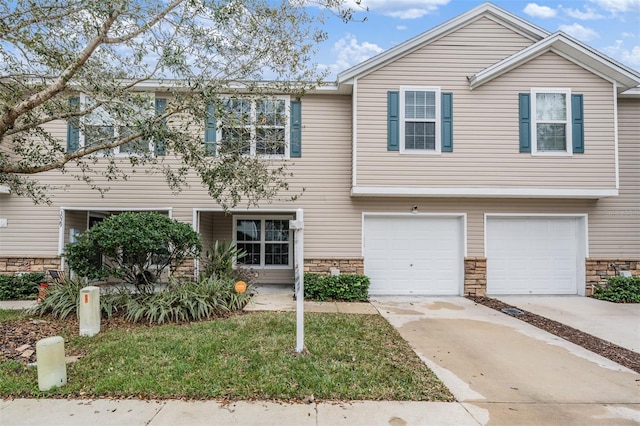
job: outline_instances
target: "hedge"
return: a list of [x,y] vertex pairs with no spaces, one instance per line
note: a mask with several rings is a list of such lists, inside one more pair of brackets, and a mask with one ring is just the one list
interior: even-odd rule
[[640,276],[627,277],[618,276],[609,278],[606,286],[602,287],[595,287],[593,298],[619,303],[640,303]]
[[18,275],[0,275],[0,300],[32,300],[37,298],[39,284],[45,281],[45,274],[38,272],[29,273]]
[[321,301],[329,300],[352,301],[367,301],[370,282],[369,278],[364,275],[356,274],[324,275],[313,273],[306,273],[304,276],[304,295],[305,299]]

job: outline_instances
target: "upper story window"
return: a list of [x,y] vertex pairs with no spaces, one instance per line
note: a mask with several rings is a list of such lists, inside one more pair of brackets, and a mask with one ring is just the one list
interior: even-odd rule
[[572,154],[571,93],[570,89],[559,89],[535,88],[531,90],[531,98],[532,124],[531,128],[532,138],[532,154]]
[[[79,142],[81,146],[89,147],[109,143],[126,137],[135,131],[133,127],[128,123],[123,123],[112,116],[104,106],[98,106],[89,113],[82,117],[82,123]],[[112,149],[112,153],[117,156],[127,156],[133,154],[140,154],[149,152],[153,149],[153,145],[150,141],[139,139],[135,139],[129,142]],[[81,108],[86,109],[92,108],[95,104],[95,100],[83,94],[80,96]],[[154,115],[154,107],[150,99],[149,109],[142,109],[138,112],[142,115]]]
[[232,151],[247,155],[258,156],[270,158],[288,158],[290,153],[289,146],[289,104],[287,96],[266,99],[246,98],[229,98],[223,99],[224,113],[220,124],[217,128],[217,138],[222,153]]
[[429,87],[400,87],[400,152],[409,153],[441,153],[441,96],[439,88]]

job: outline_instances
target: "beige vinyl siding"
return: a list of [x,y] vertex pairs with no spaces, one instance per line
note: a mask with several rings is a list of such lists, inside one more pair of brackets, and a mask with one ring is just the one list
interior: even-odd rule
[[[302,158],[295,158],[285,161],[293,175],[290,181],[290,191],[281,193],[278,199],[262,202],[259,207],[253,207],[247,212],[260,214],[261,209],[291,211],[297,208],[305,208],[305,257],[360,257],[360,214],[352,209],[350,197],[351,162],[351,97],[339,95],[307,95],[302,100]],[[123,157],[121,165],[129,177],[127,181],[106,182],[96,175],[96,183],[110,189],[103,197],[96,191],[73,177],[73,166],[68,167],[69,173],[47,172],[39,176],[40,181],[61,187],[69,184],[69,190],[56,189],[52,194],[53,205],[34,205],[30,200],[12,195],[0,195],[0,217],[8,219],[8,227],[0,229],[0,256],[12,256],[57,255],[60,208],[79,207],[101,211],[116,211],[132,209],[161,209],[172,208],[172,218],[191,224],[194,209],[213,210],[219,208],[194,175],[188,180],[192,186],[175,195],[169,190],[161,173],[146,173],[140,170],[134,173]],[[222,222],[213,217],[211,243],[215,235],[231,236],[231,216],[225,218],[228,230],[217,228]],[[66,122],[56,122],[51,127],[62,140],[66,140]],[[163,160],[177,166],[177,160],[170,154]],[[209,225],[205,222],[200,230],[205,231]],[[289,200],[294,194],[299,196],[296,201]]]
[[[529,42],[487,19],[483,19],[418,50],[358,80],[357,88],[358,114],[357,186],[426,188],[443,187],[514,187],[537,188],[615,189],[613,91],[612,84],[584,69],[553,53],[546,53],[470,92],[467,78]],[[584,94],[585,153],[571,156],[536,156],[519,152],[518,93],[529,92],[533,87],[571,88],[572,93]],[[453,152],[436,155],[387,152],[387,90],[398,90],[402,86],[432,86],[453,94]],[[497,36],[483,39],[489,21]],[[502,42],[516,38],[511,44]]]
[[618,104],[619,134],[619,159],[620,181],[619,196],[599,200],[595,209],[589,217],[591,249],[590,257],[601,257],[640,258],[640,99],[619,99]]
[[[638,215],[623,212],[637,212],[639,195],[638,122],[638,100],[621,100],[619,110],[620,124],[620,197],[597,200],[520,200],[498,199],[350,198],[351,167],[351,100],[349,96],[325,95],[308,95],[303,98],[302,157],[287,161],[293,174],[290,195],[299,194],[298,201],[275,200],[243,212],[251,214],[267,214],[264,210],[288,211],[303,207],[305,220],[305,258],[362,257],[362,212],[393,212],[409,214],[412,206],[417,205],[420,213],[465,213],[467,217],[467,256],[484,256],[484,213],[505,213],[589,215],[589,256],[638,256]],[[191,187],[178,194],[171,194],[161,174],[132,173],[128,181],[112,182],[104,198],[84,184],[73,179],[71,175],[52,172],[41,175],[41,180],[56,185],[71,185],[68,191],[55,190],[52,206],[35,206],[28,199],[0,194],[0,217],[8,219],[8,227],[0,229],[0,256],[45,256],[57,254],[60,207],[84,207],[96,210],[121,210],[129,208],[172,208],[172,217],[188,223],[192,222],[194,208],[201,209],[199,226],[205,240],[210,243],[218,239],[229,241],[232,237],[232,216],[210,211],[218,208],[193,177]],[[80,223],[81,213],[67,210],[65,238],[72,223]],[[274,282],[292,282],[293,277],[273,277]],[[66,136],[65,124],[58,126],[60,134]],[[169,154],[165,161],[176,162]],[[384,163],[379,163],[379,169],[383,171]]]
[[215,241],[213,230],[214,225],[216,222],[213,217],[213,215],[200,213],[198,230],[201,236],[203,245],[203,253],[206,253],[209,248],[212,247]]

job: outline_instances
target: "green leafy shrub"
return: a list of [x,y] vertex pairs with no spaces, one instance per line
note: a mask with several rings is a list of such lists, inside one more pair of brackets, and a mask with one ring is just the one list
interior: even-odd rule
[[79,236],[77,242],[67,246],[64,254],[70,266],[79,276],[91,279],[99,279],[113,277],[135,285],[139,292],[152,293],[154,286],[165,269],[169,268],[171,273],[189,257],[197,257],[202,249],[201,237],[188,225],[155,212],[125,212],[107,218],[102,222],[94,226]]
[[640,303],[640,276],[627,277],[617,276],[608,279],[607,285],[600,287],[595,287],[593,297],[597,299],[620,303]]
[[304,298],[321,301],[332,299],[334,300],[353,301],[367,301],[370,282],[369,278],[364,275],[356,274],[326,275],[308,273],[304,275]]
[[76,314],[79,303],[80,295],[80,290],[87,285],[83,279],[66,279],[62,284],[53,284],[48,287],[45,292],[45,297],[41,300],[39,304],[30,309],[31,313],[43,315],[50,314],[57,318],[63,319]]
[[33,272],[24,274],[12,276],[13,275],[0,275],[0,300],[31,300],[37,298],[39,284],[45,281],[45,274],[38,272]]
[[[162,323],[171,322],[199,321],[242,309],[250,297],[250,292],[236,293],[234,287],[235,281],[227,279],[204,278],[197,282],[181,282],[172,278],[166,289],[152,293],[131,291],[126,286],[112,287],[100,296],[100,307],[102,316],[109,317],[120,313],[127,321],[136,322]],[[49,314],[62,319],[76,314],[80,300],[80,290],[87,285],[81,280],[66,280],[64,284],[58,284],[50,286],[42,303],[32,308],[31,313],[43,315]]]

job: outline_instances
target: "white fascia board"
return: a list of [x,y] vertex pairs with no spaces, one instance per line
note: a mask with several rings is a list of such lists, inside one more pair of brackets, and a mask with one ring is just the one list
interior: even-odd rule
[[338,74],[338,84],[346,84],[355,77],[360,77],[399,57],[404,55],[447,34],[456,30],[469,22],[478,18],[483,15],[494,17],[498,21],[502,21],[509,27],[535,42],[548,36],[550,33],[539,27],[490,3],[484,3],[419,35],[408,40]]
[[640,85],[640,73],[633,70],[604,55],[561,32],[557,32],[552,35],[518,52],[487,68],[470,78],[469,83],[472,90],[525,63],[548,51],[552,50],[575,63],[612,81],[616,81],[622,86],[628,88]]
[[617,196],[619,191],[615,188],[587,189],[561,188],[553,188],[485,187],[438,187],[434,188],[388,187],[375,187],[357,186],[351,188],[351,197],[444,197],[449,198],[453,197],[474,198],[563,198],[586,199],[596,199]]
[[4,185],[0,185],[0,194],[8,194],[10,193],[10,189],[9,187]]
[[619,98],[640,98],[640,87],[634,87],[636,88],[629,89],[623,92],[618,95]]

